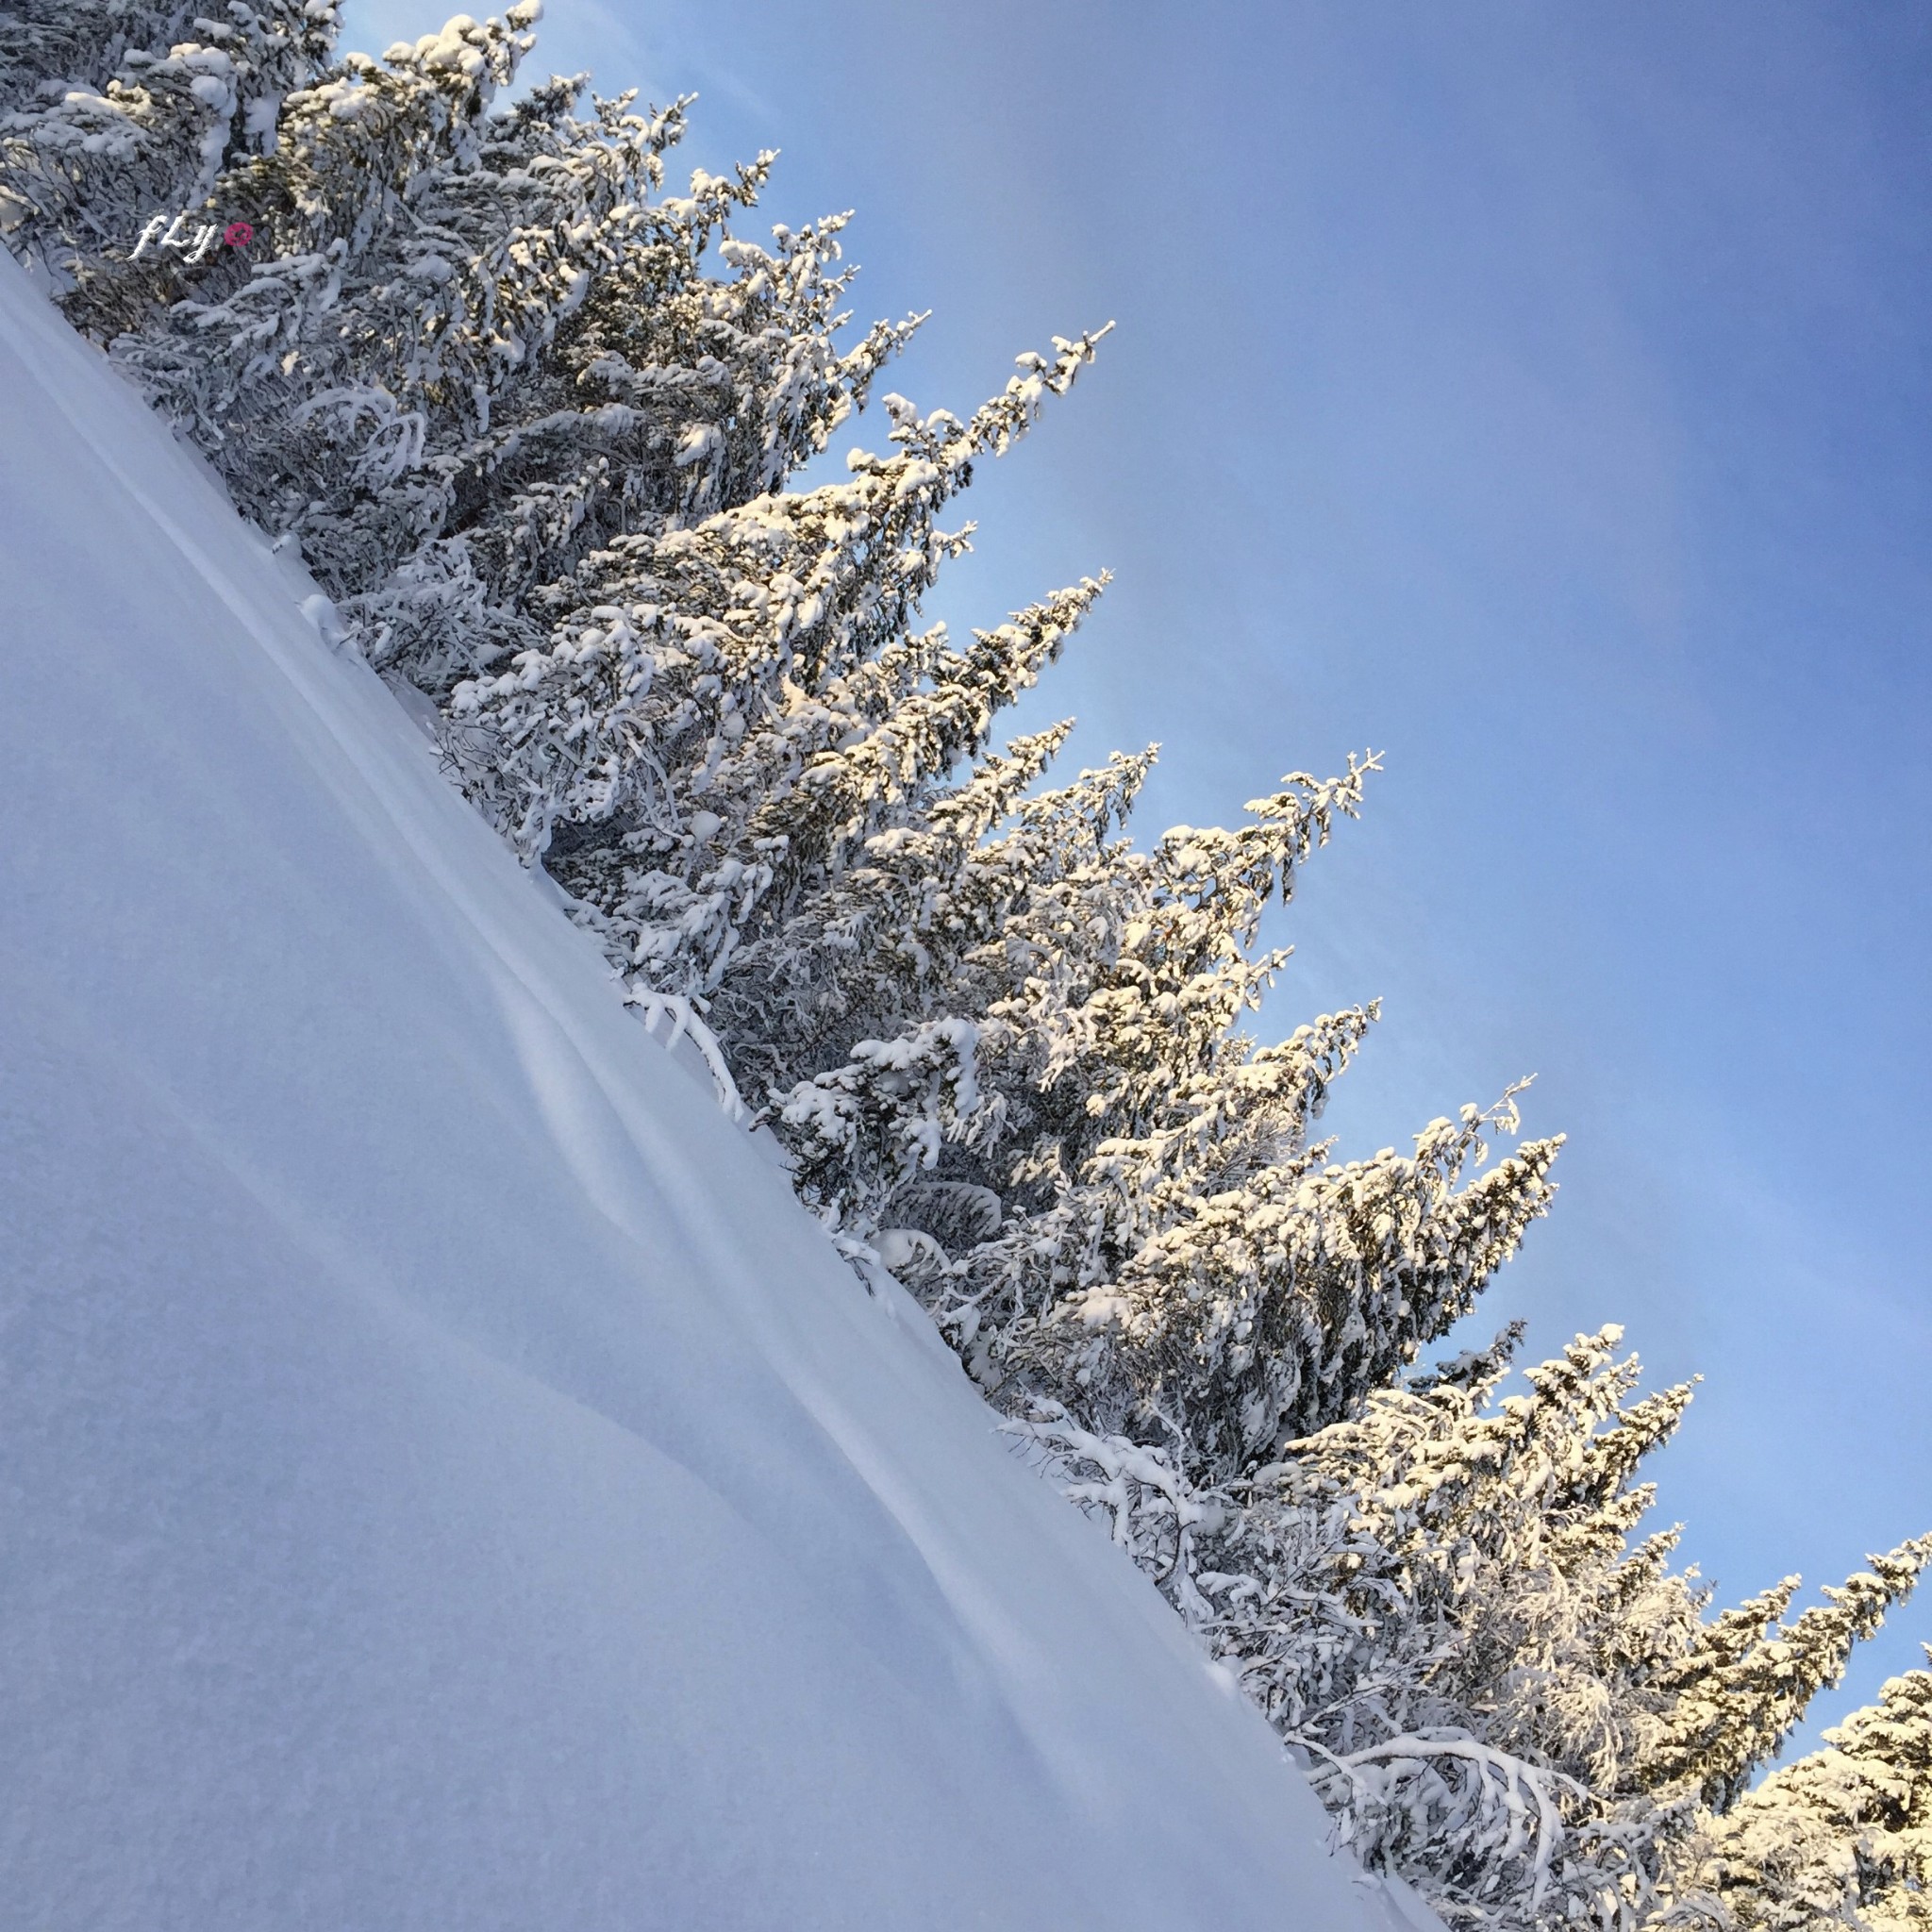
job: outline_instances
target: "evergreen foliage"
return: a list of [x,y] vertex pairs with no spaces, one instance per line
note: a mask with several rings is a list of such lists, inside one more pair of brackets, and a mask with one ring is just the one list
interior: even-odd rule
[[1725,1905],[1740,1932],[1809,1932],[1809,1928],[1840,1924],[1869,1927],[1872,1932],[1920,1932],[1932,1924],[1932,1671],[1918,1670],[1886,1682],[1878,1701],[1826,1733],[1824,1749],[1775,1773],[1738,1802],[1711,1832],[1703,1877]]
[[203,13],[191,7],[115,4],[115,0],[31,0],[0,35],[0,229],[16,252],[69,293],[70,314],[99,332],[108,317],[132,318],[143,304],[172,298],[194,263],[219,259],[212,239],[223,224],[195,219],[186,225],[201,238],[191,248],[142,247],[142,237],[176,217],[205,217],[219,178],[248,157],[274,150],[286,98],[319,72],[331,53],[337,26],[336,0],[224,0]]
[[1404,1874],[1454,1924],[1521,1925],[1584,1920],[1623,1926],[1664,1919],[1724,1922],[1724,1888],[1711,1881],[1707,1835],[1757,1771],[1932,1557],[1932,1537],[1901,1546],[1787,1623],[1796,1579],[1710,1620],[1696,1572],[1670,1568],[1677,1529],[1638,1534],[1655,1498],[1640,1466],[1674,1433],[1692,1394],[1687,1384],[1632,1402],[1640,1364],[1613,1358],[1620,1331],[1609,1326],[1525,1373],[1528,1393],[1497,1399],[1520,1327],[1484,1353],[1375,1393],[1360,1414],[1287,1446],[1281,1459],[1211,1490],[1189,1487],[1169,1452],[1094,1436],[1049,1403],[1012,1426],[1046,1456],[1075,1500],[1098,1512],[1295,1747],[1360,1857]]
[[[884,394],[885,450],[851,452],[843,480],[793,489],[919,324],[878,322],[849,344],[843,215],[745,239],[773,158],[663,192],[687,102],[646,112],[555,77],[503,102],[531,47],[537,0],[370,56],[335,53],[333,0],[229,0],[216,19],[139,0],[31,1],[0,30],[0,215],[11,244],[222,475],[239,507],[314,574],[327,624],[434,724],[450,775],[601,943],[640,1017],[698,1042],[727,1102],[777,1140],[800,1195],[868,1278],[884,1267],[921,1297],[1017,1441],[1116,1538],[1289,1740],[1359,1857],[1403,1875],[1457,1925],[1923,1924],[1931,1676],[1901,1678],[1816,1757],[1746,1787],[1932,1554],[1907,1543],[1793,1618],[1795,1578],[1715,1617],[1638,1474],[1685,1413],[1689,1386],[1643,1398],[1607,1327],[1501,1392],[1517,1335],[1429,1374],[1417,1368],[1552,1203],[1558,1139],[1519,1141],[1518,1091],[1424,1126],[1409,1152],[1344,1161],[1316,1131],[1327,1095],[1378,1017],[1368,1002],[1266,1041],[1248,1029],[1288,956],[1258,946],[1262,917],[1363,798],[1373,755],[1324,779],[1295,772],[1231,829],[1174,828],[1142,849],[1124,830],[1156,753],[1123,755],[1043,790],[1070,725],[994,744],[997,720],[1055,661],[1108,582],[1085,577],[960,642],[921,608],[972,527],[943,522],[980,461],[1006,455],[1092,359],[1106,330],[1053,341],[967,419]],[[158,217],[250,225],[246,248],[146,247]]]

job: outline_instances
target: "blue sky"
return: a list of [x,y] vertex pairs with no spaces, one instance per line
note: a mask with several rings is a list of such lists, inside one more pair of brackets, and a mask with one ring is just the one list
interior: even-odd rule
[[[1491,1291],[1478,1328],[1526,1313],[1536,1352],[1616,1320],[1658,1379],[1707,1378],[1660,1471],[1663,1509],[1728,1601],[1796,1568],[1815,1586],[1932,1523],[1932,1269],[1925,1245],[1926,947],[1932,932],[1931,617],[1932,12],[1911,4],[1430,5],[940,6],[904,0],[551,0],[538,61],[655,98],[698,91],[687,166],[781,148],[773,220],[854,207],[860,315],[935,312],[891,382],[924,407],[967,408],[1003,383],[1014,352],[1113,317],[1120,326],[1074,396],[973,491],[977,552],[945,586],[940,614],[978,623],[1104,564],[1119,581],[1023,724],[1075,713],[1082,761],[1158,738],[1166,748],[1141,826],[1223,820],[1290,768],[1337,769],[1353,747],[1387,754],[1368,811],[1311,870],[1285,933],[1299,948],[1269,1024],[1379,993],[1386,1022],[1329,1115],[1346,1152],[1367,1152],[1533,1071],[1527,1126],[1570,1133],[1557,1210]],[[1836,1716],[1932,1640],[1929,1589],[1820,1708]],[[359,0],[351,33],[377,45],[436,25],[436,8]]]

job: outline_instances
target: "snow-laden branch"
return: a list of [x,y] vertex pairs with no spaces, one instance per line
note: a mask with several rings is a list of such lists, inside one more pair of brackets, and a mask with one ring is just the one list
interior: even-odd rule
[[668,1031],[661,1043],[674,1054],[682,1041],[689,1039],[700,1054],[711,1077],[719,1106],[733,1123],[743,1123],[749,1111],[740,1093],[723,1048],[712,1030],[697,1013],[691,998],[679,994],[661,993],[635,984],[626,989],[625,1003],[638,1011],[648,1033],[657,1038],[659,1020],[668,1022]]

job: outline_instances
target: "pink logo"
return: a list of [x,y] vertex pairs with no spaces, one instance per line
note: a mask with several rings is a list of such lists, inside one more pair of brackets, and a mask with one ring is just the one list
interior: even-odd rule
[[232,221],[225,229],[210,222],[191,232],[189,216],[185,213],[176,214],[171,223],[166,214],[158,214],[150,220],[128,258],[139,261],[152,250],[171,250],[182,254],[190,263],[198,263],[208,258],[219,240],[239,250],[254,240],[255,229],[244,220]]

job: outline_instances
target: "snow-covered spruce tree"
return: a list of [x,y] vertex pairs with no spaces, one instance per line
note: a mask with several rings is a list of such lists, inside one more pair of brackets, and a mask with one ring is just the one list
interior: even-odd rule
[[1826,1733],[1824,1748],[1772,1774],[1708,1830],[1699,1879],[1722,1900],[1740,1932],[1807,1932],[1832,1925],[1864,1926],[1874,1932],[1922,1932],[1932,1924],[1932,1671],[1919,1669],[1886,1682],[1877,1702]]
[[[1528,1395],[1494,1399],[1520,1327],[1488,1351],[1373,1396],[1361,1415],[1289,1445],[1280,1461],[1208,1491],[1190,1487],[1171,1451],[1097,1435],[1048,1404],[1011,1426],[1048,1458],[1077,1501],[1100,1515],[1297,1748],[1358,1856],[1412,1882],[1452,1924],[1484,1926],[1722,1922],[1749,1888],[1749,1847],[1771,1827],[1737,1795],[1932,1557],[1932,1537],[1901,1546],[1788,1622],[1796,1578],[1712,1619],[1696,1572],[1671,1570],[1676,1529],[1637,1535],[1655,1495],[1636,1472],[1673,1434],[1691,1396],[1688,1384],[1631,1403],[1639,1364],[1613,1359],[1618,1329],[1576,1339],[1559,1358],[1527,1371]],[[1733,1852],[1713,1864],[1710,1835]]]
[[11,112],[31,102],[54,99],[56,88],[105,89],[120,70],[125,52],[166,50],[180,42],[195,10],[188,0],[16,0],[0,18],[0,112]]
[[336,0],[222,0],[208,7],[121,5],[109,0],[32,1],[0,31],[0,228],[14,252],[47,275],[75,323],[103,338],[177,295],[196,266],[219,257],[226,217],[213,199],[218,180],[246,157],[272,148],[283,96],[303,87],[327,63],[337,30]]
[[[367,591],[438,526],[448,491],[431,458],[469,442],[492,393],[520,380],[543,335],[543,308],[564,304],[577,275],[554,244],[583,199],[578,175],[529,165],[570,139],[569,88],[548,90],[502,119],[489,109],[529,49],[533,4],[502,22],[456,19],[441,35],[391,48],[381,62],[351,53],[319,82],[284,102],[274,152],[224,177],[220,192],[257,230],[248,252],[210,262],[184,299],[115,341],[115,357],[218,466],[242,510],[274,534],[298,537],[309,565],[331,591]],[[638,141],[651,161],[651,129]]]
[[379,667],[437,695],[514,650],[541,648],[548,625],[525,602],[609,539],[747,502],[822,447],[914,325],[879,325],[849,350],[834,345],[849,276],[838,267],[842,217],[775,234],[769,249],[732,240],[724,222],[755,200],[769,156],[727,179],[696,174],[688,195],[656,198],[664,151],[683,131],[682,106],[640,117],[624,98],[577,114],[582,81],[553,81],[501,113],[490,102],[527,50],[530,7],[502,24],[461,21],[377,62],[352,55],[327,82],[289,101],[275,150],[224,185],[263,235],[245,279],[228,263],[157,325],[118,341],[115,354],[207,450],[256,522],[293,539]]
[[[1040,1390],[1074,1403],[1087,1425],[1179,1443],[1191,1481],[1220,1480],[1291,1437],[1346,1413],[1462,1313],[1548,1199],[1557,1141],[1531,1143],[1476,1178],[1486,1128],[1516,1125],[1512,1108],[1430,1126],[1412,1157],[1339,1164],[1308,1134],[1327,1092],[1373,1022],[1372,1008],[1326,1017],[1262,1048],[1236,1024],[1258,1002],[1285,957],[1253,950],[1260,915],[1340,815],[1356,809],[1365,766],[1326,784],[1295,774],[1236,831],[1174,830],[1145,854],[1113,836],[1149,766],[1127,758],[1021,806],[1012,825],[989,841],[881,839],[821,909],[841,927],[820,970],[845,1000],[856,970],[873,978],[859,1015],[876,1019],[882,971],[926,1002],[928,1034],[941,1009],[973,1019],[974,1110],[903,1119],[904,1042],[888,1033],[783,1097],[780,1117],[799,1153],[807,1195],[848,1224],[922,1235],[924,1293],[981,1375],[1010,1405]],[[971,1251],[954,1253],[926,1219],[956,1208],[962,1184],[992,1194]],[[779,989],[768,971],[758,989],[768,1012]]]
[[552,625],[547,647],[521,653],[508,672],[458,685],[449,709],[458,739],[483,747],[467,773],[473,793],[525,855],[543,858],[645,992],[685,998],[708,996],[747,934],[783,915],[869,835],[908,818],[934,778],[977,749],[991,715],[1031,683],[1099,589],[1091,584],[1058,594],[957,652],[941,629],[913,630],[920,598],[966,537],[940,532],[936,519],[981,455],[1005,451],[1092,354],[1093,339],[1059,342],[1054,359],[1030,356],[1005,391],[965,423],[941,412],[924,420],[895,397],[892,455],[852,454],[851,480],[803,492],[769,492],[710,515],[674,517],[608,544],[530,602]]

